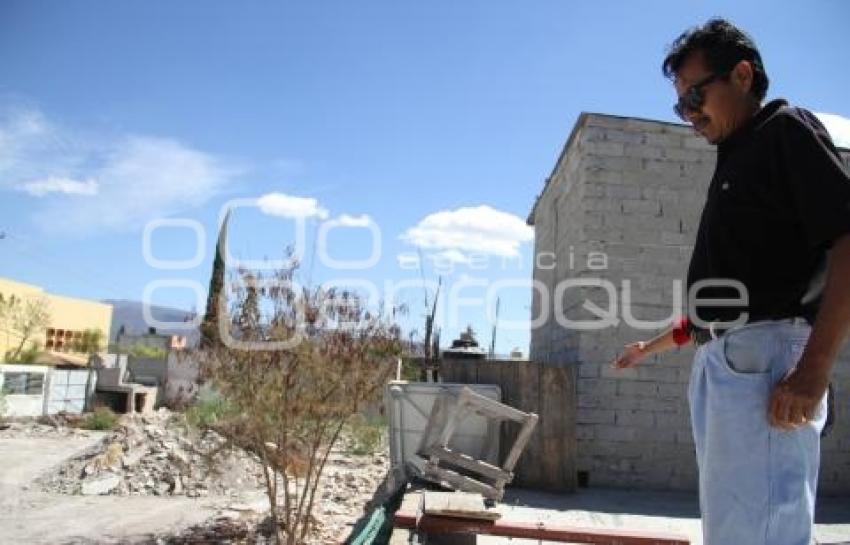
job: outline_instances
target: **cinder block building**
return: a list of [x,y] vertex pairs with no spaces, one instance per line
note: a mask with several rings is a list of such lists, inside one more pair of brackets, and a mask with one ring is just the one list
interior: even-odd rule
[[[704,200],[715,162],[715,150],[687,126],[664,122],[583,112],[578,119],[529,216],[535,235],[530,359],[574,367],[575,385],[577,460],[578,480],[592,486],[626,486],[639,488],[697,490],[697,469],[686,394],[694,348],[689,346],[649,360],[635,368],[616,370],[607,366],[624,344],[651,337],[667,323],[647,330],[632,320],[663,321],[681,312],[688,265]],[[833,433],[822,441],[820,494],[850,493],[850,347],[846,347],[834,369],[837,421]],[[582,328],[592,322],[609,321],[603,328]],[[850,169],[850,149],[840,151]]]

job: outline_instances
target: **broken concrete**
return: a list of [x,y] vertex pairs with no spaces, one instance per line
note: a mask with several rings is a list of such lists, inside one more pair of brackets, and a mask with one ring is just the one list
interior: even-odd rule
[[109,475],[100,478],[88,480],[81,485],[80,493],[83,495],[103,495],[108,494],[118,487],[122,479],[117,475]]

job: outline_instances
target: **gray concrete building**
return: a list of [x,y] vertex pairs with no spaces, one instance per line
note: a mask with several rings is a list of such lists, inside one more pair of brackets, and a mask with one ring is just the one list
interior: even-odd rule
[[[589,486],[630,486],[635,488],[697,490],[697,471],[686,393],[694,349],[689,346],[649,360],[635,368],[615,370],[608,365],[624,344],[651,337],[663,326],[648,330],[628,318],[662,321],[680,313],[688,265],[705,196],[715,163],[715,150],[687,126],[664,122],[583,112],[579,118],[527,220],[535,231],[532,313],[530,359],[575,367],[577,461],[580,482],[586,480]],[[850,345],[835,365],[837,423],[831,435],[822,441],[821,494],[850,493]],[[600,329],[582,329],[579,321],[601,321],[601,315],[613,323]],[[842,150],[842,156],[850,169],[850,150]]]

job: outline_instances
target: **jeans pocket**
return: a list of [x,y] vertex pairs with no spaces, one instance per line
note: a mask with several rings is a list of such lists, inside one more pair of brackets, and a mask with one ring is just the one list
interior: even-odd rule
[[722,337],[723,368],[734,376],[744,378],[761,378],[770,375],[774,349],[771,345],[771,335],[765,335],[766,332],[754,329],[746,329],[737,331],[731,331]]

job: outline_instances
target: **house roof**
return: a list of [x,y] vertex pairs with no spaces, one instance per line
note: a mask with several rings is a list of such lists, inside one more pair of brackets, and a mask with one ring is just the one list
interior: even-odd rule
[[50,351],[41,353],[37,356],[34,363],[38,365],[59,366],[86,367],[88,363],[88,357],[82,355],[70,354]]

